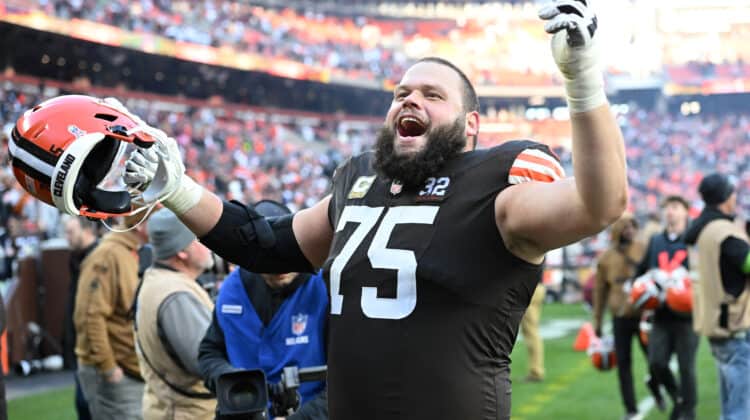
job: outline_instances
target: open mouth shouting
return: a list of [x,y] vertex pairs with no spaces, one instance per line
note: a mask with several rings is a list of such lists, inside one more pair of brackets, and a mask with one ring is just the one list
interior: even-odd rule
[[422,138],[426,133],[428,129],[428,124],[415,115],[409,114],[404,114],[399,116],[396,123],[396,129],[397,135],[395,147],[399,151],[413,150],[420,147],[422,143]]

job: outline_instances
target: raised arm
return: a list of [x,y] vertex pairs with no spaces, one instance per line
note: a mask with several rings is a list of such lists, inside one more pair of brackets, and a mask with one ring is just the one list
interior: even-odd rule
[[553,33],[552,44],[553,55],[564,78],[572,130],[574,177],[550,183],[530,182],[510,187],[499,194],[496,201],[496,222],[507,247],[517,256],[531,262],[540,262],[546,251],[572,243],[598,232],[620,217],[627,204],[627,183],[624,144],[621,132],[609,108],[603,88],[603,78],[599,67],[595,36],[597,20],[584,0],[560,0],[541,9],[539,17],[550,21],[544,26],[547,32]]

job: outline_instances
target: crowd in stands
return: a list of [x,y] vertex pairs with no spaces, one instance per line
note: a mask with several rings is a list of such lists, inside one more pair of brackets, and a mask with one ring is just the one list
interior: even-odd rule
[[[336,80],[360,80],[386,84],[395,82],[414,59],[428,54],[449,57],[464,68],[477,85],[550,86],[561,83],[548,53],[548,39],[536,17],[538,4],[532,1],[474,2],[463,5],[422,1],[409,4],[393,3],[401,16],[388,16],[389,4],[377,5],[380,15],[338,15],[316,11],[256,5],[251,2],[208,0],[197,2],[182,0],[103,1],[93,0],[42,0],[37,2],[9,1],[8,10],[23,11],[39,10],[48,15],[64,19],[82,19],[114,26],[130,32],[160,35],[173,40],[253,54],[264,58],[289,60],[320,70],[327,69]],[[644,26],[640,14],[663,15],[653,4],[647,11],[641,3],[635,7],[631,0],[610,3],[599,11],[601,19],[607,19],[610,31],[604,34],[611,49],[604,52],[611,75],[673,77],[677,83],[692,83],[712,77],[733,80],[744,67],[742,60],[750,55],[742,36],[750,31],[750,22],[737,21],[729,31],[723,30],[717,33],[721,43],[732,48],[713,48],[708,34],[694,33],[691,44],[706,53],[696,61],[686,61],[680,32],[663,32],[659,25]]]
[[[379,122],[375,120],[342,120],[329,116],[266,114],[234,106],[191,105],[179,102],[177,98],[156,101],[132,98],[122,98],[128,107],[150,123],[163,129],[175,137],[184,151],[189,173],[202,184],[226,197],[247,202],[268,198],[278,200],[297,210],[316,202],[327,193],[334,168],[347,156],[367,149],[374,141]],[[745,215],[750,215],[750,184],[750,114],[694,115],[659,113],[632,107],[629,112],[619,116],[627,146],[631,211],[642,217],[658,212],[660,201],[666,195],[676,193],[684,195],[694,206],[693,216],[701,204],[696,188],[704,174],[717,170],[735,176],[739,192],[739,206]],[[4,228],[0,241],[23,232],[44,237],[57,236],[56,211],[51,207],[30,199],[18,185],[9,170],[6,139],[2,140],[0,163],[4,169],[0,175],[0,225]],[[0,120],[3,126],[3,136],[9,135],[12,125],[21,113],[47,97],[67,93],[61,89],[4,81],[0,90]],[[606,241],[601,238],[595,238],[571,254],[572,264],[587,265]],[[546,141],[545,122],[530,123],[517,117],[515,121],[506,115],[507,124],[527,125],[525,136]],[[570,151],[558,145],[553,147],[561,158],[568,174],[572,174]],[[6,255],[19,251],[8,247]],[[492,146],[485,141],[480,143],[483,147]]]

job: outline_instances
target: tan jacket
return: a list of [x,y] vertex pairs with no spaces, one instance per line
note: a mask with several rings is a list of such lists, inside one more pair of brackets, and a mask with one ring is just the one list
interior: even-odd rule
[[[145,420],[176,420],[180,419],[191,420],[210,420],[214,418],[216,406],[216,400],[212,398],[192,398],[184,393],[209,395],[201,378],[190,373],[177,364],[167,351],[159,335],[158,322],[158,315],[161,305],[170,295],[180,292],[186,292],[191,294],[210,311],[213,311],[213,303],[208,295],[196,281],[179,272],[161,268],[152,268],[146,270],[138,299],[138,307],[136,315],[137,331],[137,352],[140,362],[141,370],[146,383],[143,399],[143,414]],[[163,380],[184,392],[178,392]],[[183,327],[190,328],[190,324]]]
[[74,315],[74,323],[77,335],[75,352],[81,364],[92,365],[100,372],[107,372],[118,366],[130,376],[140,378],[140,371],[134,346],[132,321],[128,317],[132,305],[139,280],[138,275],[138,258],[137,251],[141,244],[134,232],[117,233],[113,232],[104,236],[100,243],[83,261],[78,285]]
[[[723,286],[720,267],[721,244],[727,237],[734,236],[748,241],[746,233],[731,221],[720,219],[711,222],[706,225],[698,237],[696,245],[699,278],[693,288],[693,326],[696,333],[712,338],[726,338],[737,332],[750,330],[750,288],[746,287],[740,295],[736,298],[726,292]],[[725,316],[722,316],[722,305],[724,308]]]
[[613,316],[620,317],[635,317],[640,316],[629,303],[629,297],[622,287],[633,278],[637,265],[645,252],[645,246],[639,242],[633,242],[623,249],[619,247],[620,236],[626,223],[632,223],[633,219],[629,216],[625,216],[613,224],[611,231],[611,239],[612,247],[603,253],[598,260],[593,299],[594,307],[594,329],[600,329],[605,307],[609,307]]

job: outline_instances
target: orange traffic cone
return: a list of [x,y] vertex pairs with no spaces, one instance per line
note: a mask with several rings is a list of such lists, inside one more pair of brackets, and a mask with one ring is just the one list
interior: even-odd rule
[[2,370],[2,375],[8,375],[9,371],[9,366],[7,344],[7,330],[2,333],[0,337],[0,367]]
[[591,341],[595,334],[591,322],[585,322],[580,329],[578,334],[573,345],[574,350],[579,351],[586,351],[590,345]]

